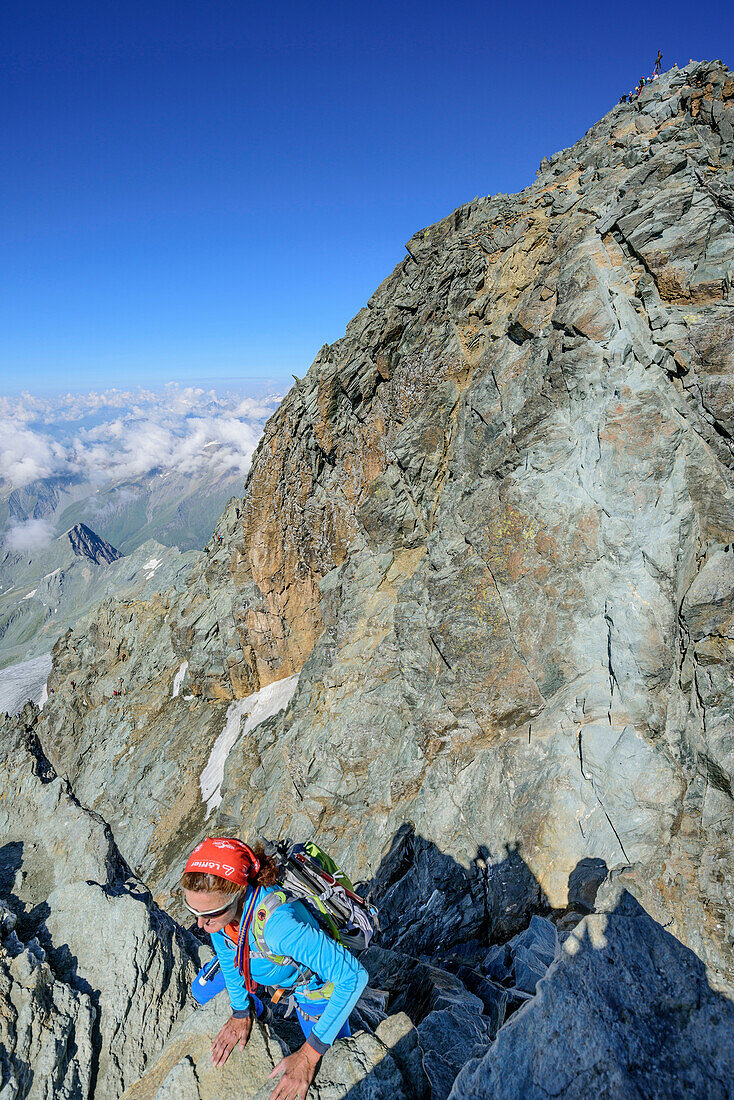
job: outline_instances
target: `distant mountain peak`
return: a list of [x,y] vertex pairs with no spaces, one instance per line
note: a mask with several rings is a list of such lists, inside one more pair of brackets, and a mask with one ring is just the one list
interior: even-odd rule
[[77,556],[84,556],[98,564],[114,562],[123,556],[116,548],[99,536],[91,529],[83,523],[77,523],[64,534],[68,538],[74,552]]

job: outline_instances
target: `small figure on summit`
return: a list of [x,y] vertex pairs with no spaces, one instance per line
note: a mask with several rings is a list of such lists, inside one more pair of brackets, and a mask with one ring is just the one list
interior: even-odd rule
[[255,994],[256,985],[278,988],[273,1000],[285,991],[290,993],[306,1042],[276,1066],[270,1076],[283,1072],[270,1100],[304,1100],[321,1058],[336,1038],[350,1035],[349,1016],[367,983],[367,972],[352,954],[324,931],[302,900],[289,901],[277,887],[280,871],[276,860],[261,849],[253,850],[238,839],[225,837],[204,839],[189,857],[181,880],[186,908],[196,917],[198,927],[209,932],[232,1007],[232,1015],[211,1044],[213,1065],[222,1066],[237,1044],[243,1050],[250,1036],[253,1015],[262,1018],[266,1008]]

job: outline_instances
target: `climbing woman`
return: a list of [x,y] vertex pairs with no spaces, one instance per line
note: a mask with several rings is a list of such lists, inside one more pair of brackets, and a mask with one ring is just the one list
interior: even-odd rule
[[186,907],[197,919],[197,926],[210,934],[231,1003],[233,1013],[212,1043],[212,1060],[215,1066],[223,1065],[236,1045],[243,1049],[249,1039],[253,1015],[260,1016],[265,1008],[255,993],[255,986],[274,987],[291,995],[306,1042],[274,1068],[271,1078],[284,1071],[271,1096],[271,1100],[304,1100],[321,1057],[336,1038],[350,1035],[348,1019],[367,982],[367,972],[354,956],[325,933],[302,901],[287,901],[277,890],[278,869],[273,859],[233,838],[206,838],[189,856],[181,882]]

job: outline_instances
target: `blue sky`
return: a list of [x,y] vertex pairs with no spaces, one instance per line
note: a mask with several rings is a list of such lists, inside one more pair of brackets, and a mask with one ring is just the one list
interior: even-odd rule
[[331,2],[253,4],[244,0],[97,0],[93,3],[5,0],[0,15],[7,60],[2,80],[4,172],[0,181],[0,391],[46,390],[230,379],[255,386],[304,374],[320,345],[334,340],[400,258],[410,235],[476,195],[518,190],[532,182],[541,157],[575,141],[652,67],[658,47],[665,67],[716,56],[733,65],[731,5],[713,1],[693,12],[689,3],[497,3]]

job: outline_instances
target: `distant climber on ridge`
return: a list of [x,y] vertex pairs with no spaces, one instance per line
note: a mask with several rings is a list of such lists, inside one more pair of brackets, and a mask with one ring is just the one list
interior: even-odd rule
[[321,1058],[336,1038],[350,1035],[349,1016],[367,983],[367,971],[348,950],[326,935],[302,901],[284,901],[277,891],[278,868],[274,860],[234,838],[206,838],[189,856],[181,882],[186,907],[197,919],[198,926],[210,934],[232,1007],[232,1015],[213,1041],[211,1057],[215,1066],[223,1065],[237,1044],[243,1050],[250,1036],[253,1014],[261,1018],[266,1008],[255,994],[255,985],[275,987],[291,994],[306,1043],[276,1066],[270,1076],[283,1072],[271,1095],[271,1100],[304,1100]]

